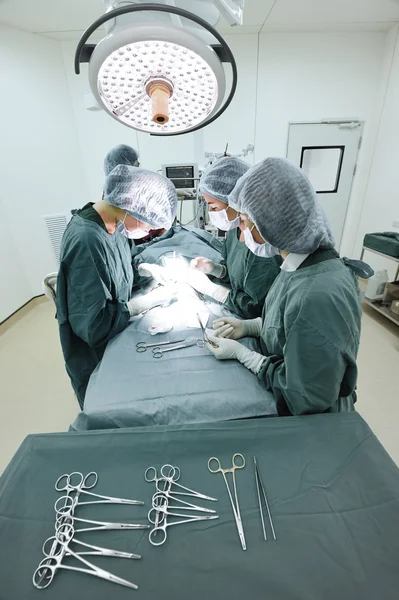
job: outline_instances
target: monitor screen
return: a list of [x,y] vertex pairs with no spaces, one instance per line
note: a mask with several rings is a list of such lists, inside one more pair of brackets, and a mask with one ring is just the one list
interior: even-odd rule
[[194,170],[194,165],[180,165],[176,166],[166,166],[166,177],[170,179],[173,183],[177,189],[186,188],[194,188],[195,184],[194,177],[195,177]]

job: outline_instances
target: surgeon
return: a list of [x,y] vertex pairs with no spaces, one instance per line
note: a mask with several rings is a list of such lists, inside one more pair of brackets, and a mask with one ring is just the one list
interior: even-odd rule
[[[124,144],[120,144],[111,149],[107,154],[104,160],[104,172],[106,176],[118,165],[128,165],[138,167],[140,168],[139,155],[136,149]],[[165,232],[165,228],[160,228],[156,229],[150,229],[148,233],[143,238],[132,242],[132,254],[135,255],[134,246],[147,242],[161,235]]]
[[119,144],[110,150],[105,157],[104,162],[104,170],[105,176],[108,176],[115,167],[119,165],[125,165],[137,167],[140,167],[139,159],[139,155],[137,151],[133,148],[127,145],[123,144]]
[[[248,164],[236,157],[222,157],[212,164],[201,177],[200,189],[209,208],[209,218],[218,229],[228,232],[222,250],[222,261],[219,265],[204,257],[198,257],[191,261],[191,268],[180,273],[181,280],[188,284],[199,292],[213,298],[223,304],[232,312],[244,318],[253,318],[261,315],[265,299],[269,290],[280,271],[281,257],[276,249],[262,247],[260,252],[252,252],[244,242],[245,236],[238,212],[230,206],[228,198],[238,181],[250,168]],[[139,268],[139,272],[145,270],[156,278],[160,267],[143,264]],[[217,279],[215,283],[209,277]]]
[[[191,266],[200,272],[214,277],[222,284],[230,286],[230,291],[222,287],[222,301],[228,309],[244,318],[253,318],[261,315],[265,299],[275,279],[279,273],[282,260],[277,250],[262,247],[260,252],[252,252],[245,243],[245,232],[242,227],[238,212],[231,207],[228,199],[238,180],[242,176],[248,171],[249,165],[238,158],[232,157],[223,157],[218,160],[207,169],[200,180],[200,189],[209,208],[209,217],[212,223],[219,229],[227,232],[222,251],[222,264],[215,264],[210,260],[203,257],[198,257],[192,261]],[[203,277],[196,277],[190,272],[188,282],[196,289],[205,294],[210,287],[208,295],[215,295],[208,283]]]
[[157,304],[171,299],[172,293],[169,287],[162,287],[146,295],[131,299],[133,276],[128,239],[142,238],[151,228],[170,227],[175,217],[177,204],[176,190],[170,180],[153,172],[127,165],[118,165],[110,172],[105,182],[103,199],[95,204],[90,203],[75,213],[66,230],[62,241],[56,300],[60,338],[67,371],[80,406],[82,409],[89,379],[93,371],[102,358],[108,341],[127,327],[130,318]]
[[[361,313],[359,289],[354,271],[368,278],[372,273],[369,267],[359,261],[342,260],[334,248],[334,239],[328,222],[314,190],[303,171],[285,159],[268,158],[250,169],[239,181],[230,199],[230,204],[239,212],[248,234],[252,239],[251,248],[259,248],[268,243],[279,250],[283,260],[281,271],[266,299],[262,318],[247,320],[225,318],[214,321],[216,335],[210,337],[219,347],[206,346],[219,359],[237,359],[255,374],[268,390],[274,393],[279,415],[295,415],[352,410],[356,397],[357,366],[356,359],[359,345]],[[261,353],[250,351],[236,340],[248,336],[259,337]]]

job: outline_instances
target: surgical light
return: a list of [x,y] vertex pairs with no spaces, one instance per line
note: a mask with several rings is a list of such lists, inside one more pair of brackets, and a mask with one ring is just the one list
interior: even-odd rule
[[[89,62],[89,82],[93,93],[97,100],[111,116],[120,122],[137,130],[157,135],[176,135],[198,129],[212,122],[224,112],[234,96],[237,83],[237,73],[235,61],[230,49],[220,34],[206,21],[187,11],[173,6],[154,4],[124,6],[107,12],[88,28],[79,42],[75,57],[75,72],[80,74],[80,62]],[[192,31],[163,23],[143,22],[114,29],[96,46],[86,43],[93,31],[109,20],[131,12],[155,11],[171,13],[195,22],[213,35],[221,45],[209,46]],[[225,75],[222,62],[231,62],[233,79],[229,95],[222,106],[226,88]]]

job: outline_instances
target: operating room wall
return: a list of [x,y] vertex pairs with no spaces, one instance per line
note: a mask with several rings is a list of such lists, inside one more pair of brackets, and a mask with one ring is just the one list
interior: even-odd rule
[[59,43],[55,41],[7,27],[0,26],[0,70],[1,74],[0,117],[1,144],[0,148],[1,182],[0,194],[2,220],[0,274],[0,322],[33,296],[40,294],[43,276],[57,268],[42,215],[66,211],[75,206],[81,206],[87,197],[76,129],[73,117]]
[[[363,238],[366,233],[381,231],[395,231],[399,234],[399,228],[395,229],[392,224],[394,220],[399,221],[399,171],[398,166],[399,152],[399,31],[397,25],[389,33],[386,41],[384,67],[388,72],[388,76],[382,89],[382,104],[378,128],[362,211],[358,226],[356,241],[356,253],[360,254]],[[390,279],[394,277],[397,265],[391,261],[366,252],[365,257],[374,269],[387,269]]]
[[354,180],[348,214],[348,225],[345,229],[341,249],[344,254],[352,256],[355,237],[366,185],[371,148],[375,139],[381,67],[384,55],[385,32],[318,32],[292,33],[268,33],[260,35],[258,93],[256,124],[255,157],[257,161],[269,155],[285,156],[289,122],[304,121],[318,121],[323,119],[356,118],[365,121],[362,150],[359,155],[358,170]]

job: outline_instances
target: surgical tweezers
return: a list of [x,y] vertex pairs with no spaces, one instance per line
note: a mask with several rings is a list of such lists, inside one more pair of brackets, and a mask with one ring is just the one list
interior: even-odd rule
[[272,520],[266,493],[261,477],[257,462],[255,456],[253,457],[254,463],[255,475],[255,479],[257,491],[259,506],[261,520],[264,537],[267,541],[267,537],[263,514],[262,507],[260,492],[261,487],[266,507],[268,514],[269,521],[274,540],[277,540]]

